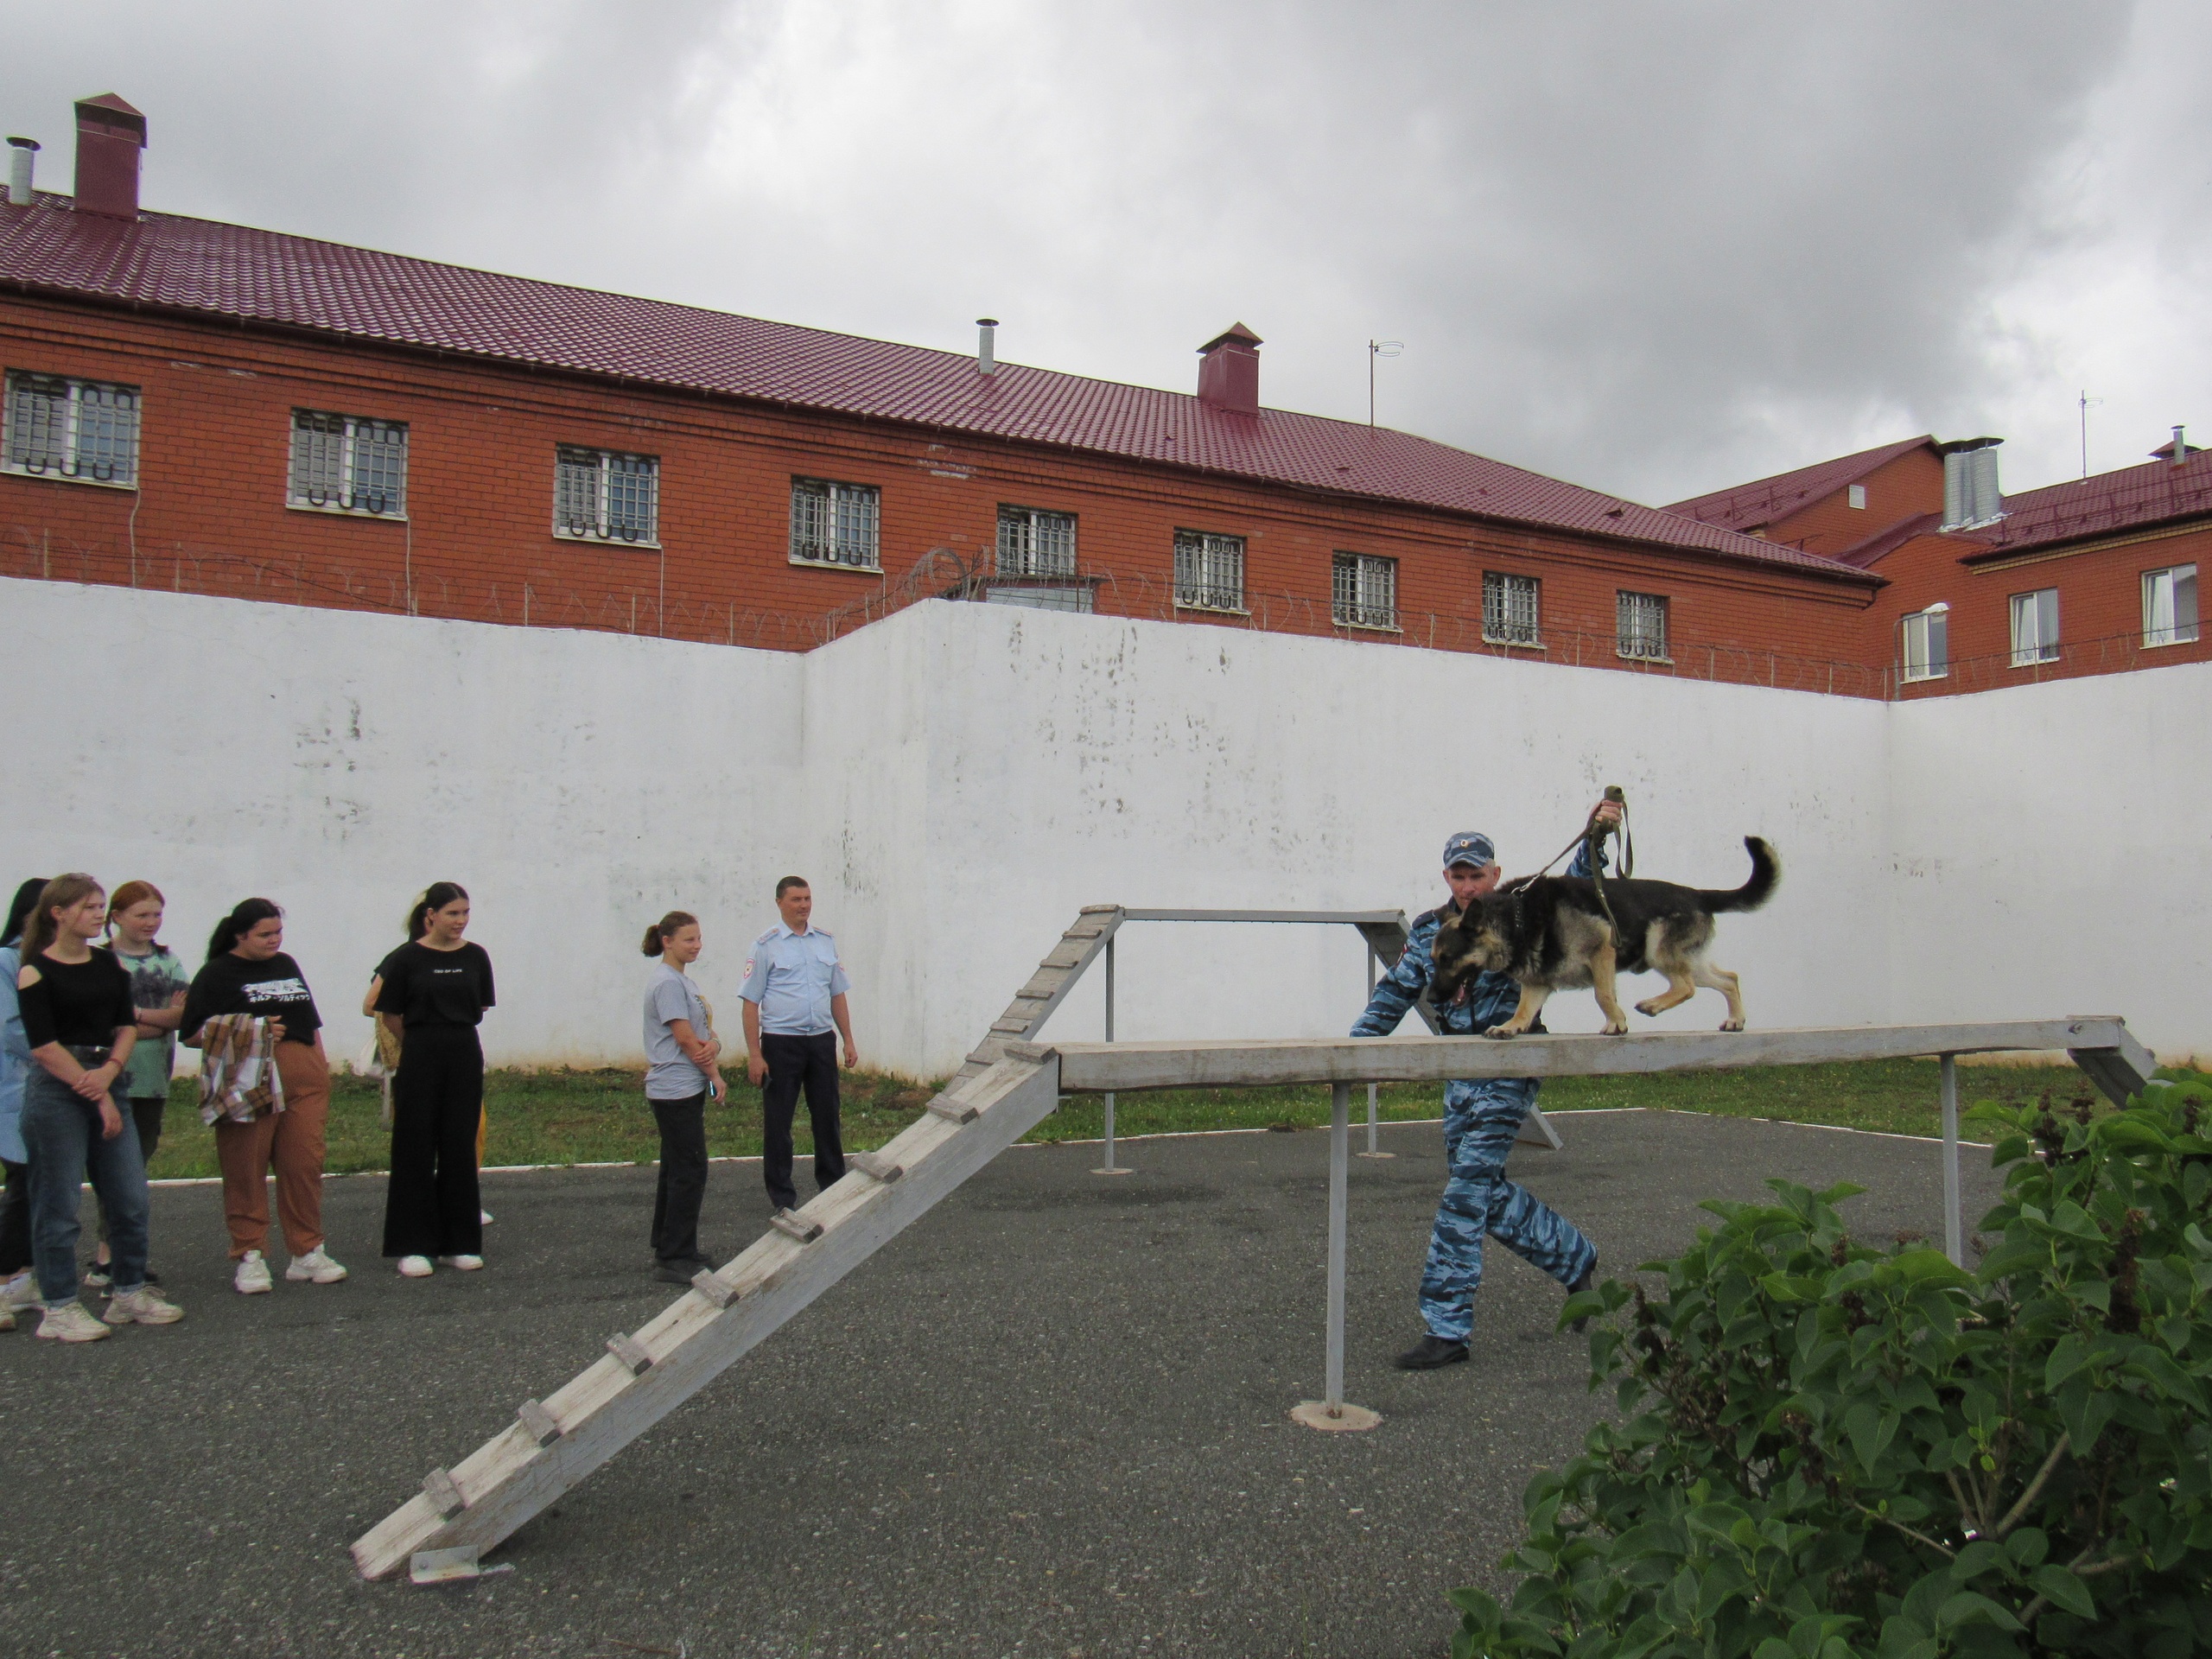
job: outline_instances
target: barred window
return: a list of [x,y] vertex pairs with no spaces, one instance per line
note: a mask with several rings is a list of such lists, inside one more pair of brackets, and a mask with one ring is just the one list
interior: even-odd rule
[[1173,556],[1174,603],[1179,607],[1240,612],[1243,608],[1245,543],[1242,537],[1180,530],[1175,532]]
[[393,517],[404,516],[408,436],[407,424],[297,409],[293,416],[288,500],[291,505]]
[[1948,677],[1948,604],[1940,602],[1923,611],[1902,618],[1903,678],[1909,683],[1929,680]]
[[791,484],[790,536],[791,560],[801,563],[830,563],[865,569],[880,569],[880,490],[874,486],[795,478]]
[[2199,637],[2196,564],[2191,563],[2145,572],[2142,577],[2145,646],[2155,646],[2196,642]]
[[1395,558],[1339,551],[1332,558],[1332,618],[1338,626],[1393,630],[1398,626],[1395,604],[1397,562]]
[[999,509],[995,574],[1001,577],[1028,576],[1073,576],[1077,572],[1075,515],[1001,505]]
[[137,387],[20,372],[7,373],[6,470],[20,474],[123,486],[136,485],[141,393]]
[[1617,593],[1617,655],[1625,658],[1655,661],[1668,661],[1668,598],[1623,590]]
[[2060,658],[2058,591],[2056,588],[2011,596],[2012,665],[2016,667],[2056,660]]
[[554,535],[563,537],[650,544],[657,542],[658,458],[562,445],[557,448]]
[[1483,589],[1483,637],[1487,642],[1532,645],[1539,644],[1539,582],[1534,577],[1485,571]]

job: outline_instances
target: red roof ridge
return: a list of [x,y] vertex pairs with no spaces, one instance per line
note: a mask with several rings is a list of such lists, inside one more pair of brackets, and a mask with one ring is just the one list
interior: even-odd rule
[[[67,198],[42,194],[27,208],[0,205],[0,283],[93,301],[200,313],[392,345],[904,423],[1000,441],[1037,443],[1510,523],[1529,524],[1862,584],[1882,581],[1847,563],[1602,493],[1394,429],[1277,409],[1230,416],[1192,394],[1003,362],[994,377],[980,375],[973,356],[185,216],[148,213],[134,222],[73,213]],[[1240,323],[1224,337],[1259,338]]]

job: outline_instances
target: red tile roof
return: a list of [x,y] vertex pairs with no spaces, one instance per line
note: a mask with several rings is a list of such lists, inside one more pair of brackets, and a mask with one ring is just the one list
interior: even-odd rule
[[1039,443],[1643,543],[1859,583],[1880,580],[1837,562],[1592,492],[1408,434],[1272,409],[1248,416],[1205,408],[1196,397],[1007,364],[986,378],[967,355],[849,336],[651,300],[563,286],[187,217],[146,213],[136,223],[73,213],[68,198],[41,194],[27,207],[0,207],[0,283],[79,298],[156,307],[924,426],[996,439]]
[[1881,466],[1919,447],[1935,444],[1932,435],[1924,435],[1672,504],[1662,510],[1707,524],[1744,531],[1769,525],[1871,474]]
[[2004,498],[2005,518],[1971,533],[1986,547],[1972,549],[1961,556],[1968,564],[2018,555],[2024,550],[2139,529],[2176,519],[2212,514],[2212,452],[2193,450],[2179,467],[2164,459]]

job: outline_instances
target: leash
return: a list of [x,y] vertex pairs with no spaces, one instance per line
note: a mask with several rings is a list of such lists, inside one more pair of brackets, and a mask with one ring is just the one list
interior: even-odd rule
[[[1619,925],[1605,893],[1603,846],[1607,836],[1618,835],[1622,844],[1621,877],[1624,880],[1633,878],[1634,854],[1624,793],[1617,785],[1605,787],[1601,806],[1593,808],[1583,829],[1539,871],[1514,883],[1507,890],[1514,899],[1516,936],[1522,929],[1521,900],[1525,890],[1580,847],[1586,848],[1596,895],[1618,941],[1621,936]],[[1599,816],[1604,803],[1619,804],[1622,813],[1618,825],[1606,823]]]

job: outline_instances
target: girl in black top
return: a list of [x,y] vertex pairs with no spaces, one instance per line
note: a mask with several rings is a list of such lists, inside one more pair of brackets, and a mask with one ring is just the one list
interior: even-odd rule
[[[148,1192],[135,1126],[119,1109],[111,1093],[136,1041],[137,1019],[129,975],[109,953],[91,947],[105,925],[105,893],[92,877],[73,872],[48,882],[29,921],[22,945],[18,988],[25,1038],[37,1067],[27,1077],[21,1128],[30,1156],[31,1222],[37,1279],[48,1307],[39,1336],[79,1343],[107,1336],[109,1325],[174,1323],[182,1313],[146,1283]],[[76,1300],[79,1181],[88,1170],[110,1223],[114,1294],[104,1325]]]
[[222,1177],[235,1290],[246,1294],[267,1294],[274,1285],[264,1252],[270,1222],[267,1177],[274,1171],[277,1217],[289,1257],[286,1280],[328,1286],[344,1281],[348,1270],[326,1250],[321,1201],[331,1084],[315,1001],[296,961],[283,951],[283,912],[271,899],[257,897],[241,901],[213,931],[206,963],[188,988],[180,1026],[188,1046],[200,1046],[206,1021],[219,1015],[243,1014],[270,1020],[276,1039],[271,1053],[285,1097],[285,1109],[244,1123],[219,1116],[213,1126]]
[[378,969],[377,1015],[401,1040],[401,1059],[394,1081],[392,1138],[383,1252],[405,1277],[428,1276],[435,1260],[464,1271],[482,1267],[476,1139],[483,1103],[483,1061],[476,1028],[494,999],[492,963],[484,950],[461,938],[470,918],[469,896],[458,884],[440,881],[429,889],[410,914],[410,942],[392,952]]

